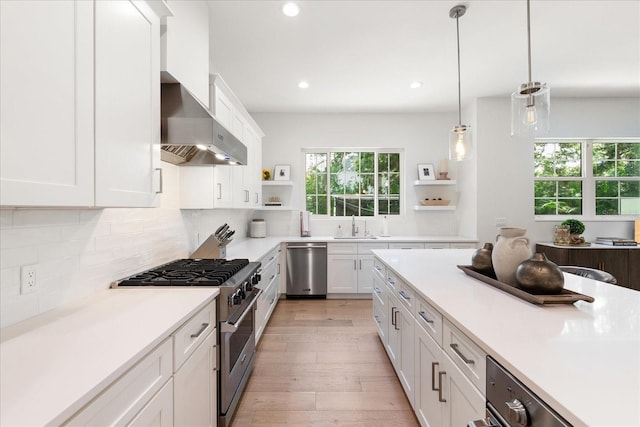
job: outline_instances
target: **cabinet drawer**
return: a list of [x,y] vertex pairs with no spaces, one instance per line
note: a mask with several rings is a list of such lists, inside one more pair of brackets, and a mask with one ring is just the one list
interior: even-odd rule
[[261,265],[261,269],[262,267],[263,271],[267,269],[273,264],[277,264],[279,256],[279,247],[274,249],[260,259]]
[[271,262],[266,268],[263,265],[261,275],[261,279],[257,287],[264,290],[274,281],[277,274],[278,263]]
[[384,265],[378,258],[374,258],[373,263],[373,269],[374,273],[380,277],[383,282],[385,279],[386,269]]
[[407,242],[405,243],[389,243],[389,249],[423,249],[424,247],[424,243],[420,243],[414,242],[415,243]]
[[182,326],[178,329],[174,335],[174,372],[177,371],[180,367],[199,345],[209,334],[216,326],[215,299],[196,314]]
[[352,243],[327,243],[327,254],[357,254],[358,244],[354,242]]
[[486,353],[453,325],[445,318],[443,328],[443,338],[442,345],[446,353],[451,359],[480,391],[485,395],[486,385],[485,386],[486,374]]
[[168,338],[147,356],[117,380],[101,394],[65,424],[70,426],[89,425],[101,426],[106,425],[127,425],[163,386],[172,376],[172,353],[171,338]]
[[400,280],[396,288],[398,299],[413,315],[414,310],[413,308],[415,304],[415,293],[413,289],[404,281]]
[[368,255],[372,254],[371,250],[384,249],[388,249],[388,244],[386,243],[358,243],[357,246],[357,253],[359,254]]
[[431,243],[426,243],[424,244],[424,248],[429,249],[446,249],[450,248],[450,244],[445,242],[429,242]]
[[394,295],[396,294],[396,289],[400,290],[399,289],[400,284],[401,280],[394,272],[389,269],[386,269],[385,282]]
[[416,311],[416,322],[440,345],[442,345],[443,331],[443,318],[441,314],[421,297],[417,296],[415,301]]
[[455,249],[474,249],[478,248],[476,243],[468,242],[459,242],[457,243],[450,243],[450,248]]
[[384,278],[374,274],[372,296],[373,294],[374,304],[376,299],[380,305],[384,306],[386,298],[385,297],[385,293],[386,287],[384,283]]

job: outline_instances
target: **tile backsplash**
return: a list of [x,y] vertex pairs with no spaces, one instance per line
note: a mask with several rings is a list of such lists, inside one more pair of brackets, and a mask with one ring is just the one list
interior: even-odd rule
[[[198,245],[198,238],[202,241],[222,223],[229,222],[232,227],[237,229],[236,240],[244,239],[252,210],[220,211],[216,210],[182,211],[178,208],[177,187],[178,174],[176,166],[163,163],[165,192],[161,197],[161,206],[156,208],[72,209],[34,209],[30,208],[0,209],[0,327],[4,327],[106,288],[113,281],[175,259],[187,257]],[[36,264],[37,289],[32,293],[20,294],[21,266]]]

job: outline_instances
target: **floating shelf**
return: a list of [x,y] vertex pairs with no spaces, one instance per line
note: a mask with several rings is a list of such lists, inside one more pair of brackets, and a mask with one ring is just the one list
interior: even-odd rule
[[293,210],[293,208],[289,206],[262,206],[256,209],[263,210],[282,211],[289,211]]
[[275,180],[265,181],[263,179],[262,184],[262,186],[293,186],[293,182],[289,180],[290,181],[273,181]]
[[416,186],[443,186],[456,185],[456,180],[416,180],[413,185]]
[[435,206],[425,206],[417,205],[413,207],[414,211],[452,211],[456,210],[456,206],[455,205]]

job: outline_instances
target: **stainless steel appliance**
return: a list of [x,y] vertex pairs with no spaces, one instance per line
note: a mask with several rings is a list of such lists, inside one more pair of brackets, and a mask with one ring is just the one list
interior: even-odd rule
[[572,426],[509,372],[488,355],[487,359],[486,392],[486,419],[469,422],[468,427],[568,427]]
[[305,297],[326,298],[327,288],[327,247],[326,243],[315,242],[302,243],[291,243],[287,244],[287,266],[286,289],[287,298],[294,297]]
[[255,351],[255,309],[258,296],[262,291],[254,287],[260,280],[260,263],[241,259],[228,260],[222,259],[181,259],[112,283],[112,287],[159,286],[179,287],[184,286],[215,286],[220,288],[220,294],[217,299],[218,337],[218,426],[225,427],[230,424],[237,405],[253,367]]

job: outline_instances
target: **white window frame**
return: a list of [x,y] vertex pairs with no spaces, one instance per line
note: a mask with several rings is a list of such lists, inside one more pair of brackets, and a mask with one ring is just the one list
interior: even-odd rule
[[[355,217],[361,219],[374,219],[383,216],[378,213],[378,166],[377,155],[380,153],[398,153],[400,157],[399,161],[400,169],[400,196],[399,213],[392,217],[401,217],[405,216],[406,195],[405,188],[405,172],[405,163],[404,148],[399,148],[349,147],[324,147],[320,148],[303,148],[301,154],[301,159],[302,169],[306,175],[306,154],[311,153],[322,153],[327,154],[329,163],[330,159],[330,153],[335,152],[374,152],[376,159],[374,163],[374,184],[375,188],[374,207],[374,216],[361,216]],[[304,179],[301,194],[301,210],[306,211],[306,182]],[[314,218],[336,220],[343,220],[348,217],[342,216],[333,216],[329,214],[324,215],[318,214],[314,214]],[[330,189],[329,174],[327,174],[326,188]]]
[[582,145],[582,156],[581,163],[582,177],[576,177],[534,177],[534,182],[540,180],[548,180],[551,178],[555,181],[561,181],[565,180],[574,181],[578,180],[582,181],[582,215],[534,215],[534,220],[539,222],[552,221],[556,222],[571,218],[580,219],[584,221],[625,221],[638,219],[636,215],[596,215],[595,181],[609,179],[619,181],[624,177],[594,177],[593,172],[593,143],[614,142],[619,143],[640,141],[640,138],[536,138],[534,143],[573,142],[580,142]]

